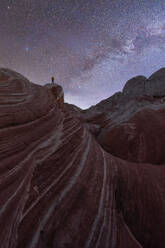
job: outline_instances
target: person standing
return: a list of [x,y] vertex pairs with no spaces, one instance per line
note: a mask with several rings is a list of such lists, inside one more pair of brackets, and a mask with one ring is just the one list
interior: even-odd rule
[[51,83],[54,84],[54,77],[52,75],[51,79]]

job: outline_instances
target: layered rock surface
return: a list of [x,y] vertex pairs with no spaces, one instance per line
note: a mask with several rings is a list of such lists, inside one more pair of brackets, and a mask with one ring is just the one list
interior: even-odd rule
[[[164,100],[163,95],[156,98],[151,95],[130,96],[130,94],[119,93],[95,107],[82,113],[78,109],[63,103],[63,93],[61,88],[56,85],[39,86],[32,83],[18,73],[5,69],[0,69],[0,76],[0,202],[0,243],[2,248],[39,248],[55,247],[60,248],[68,247],[73,248],[163,248],[165,243],[165,185],[164,148],[160,146],[164,143],[163,129],[164,119]],[[131,83],[126,92],[130,92]],[[152,141],[151,132],[154,138],[154,143]],[[127,130],[131,130],[128,136]],[[121,152],[125,145],[125,151]],[[126,128],[122,127],[126,124]]]

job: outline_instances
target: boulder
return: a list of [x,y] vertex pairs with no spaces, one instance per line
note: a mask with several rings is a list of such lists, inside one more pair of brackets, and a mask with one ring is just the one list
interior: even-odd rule
[[129,80],[128,80],[123,89],[123,95],[126,95],[130,97],[136,97],[134,96],[144,95],[146,94],[145,89],[145,85],[146,77],[142,76],[138,76],[133,78]]

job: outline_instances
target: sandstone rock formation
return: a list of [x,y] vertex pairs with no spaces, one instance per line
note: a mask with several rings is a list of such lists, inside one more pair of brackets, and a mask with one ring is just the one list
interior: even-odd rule
[[[165,115],[164,94],[160,95],[164,74],[164,68],[158,75],[142,81],[153,86],[143,95],[140,87],[136,86],[136,80],[132,81],[139,94],[131,93],[131,83],[127,84],[124,93],[120,93],[87,110],[83,111],[63,103],[63,92],[60,86],[39,86],[32,83],[19,74],[7,69],[0,69],[0,204],[0,247],[8,248],[88,248],[164,248],[165,242],[165,196],[164,137],[163,128]],[[154,92],[153,79],[157,81]]]
[[165,160],[165,155],[164,145],[165,137],[163,128],[165,119],[164,110],[165,112],[165,69],[162,68],[148,79],[142,76],[139,76],[129,80],[124,87],[123,92],[118,93],[83,112],[83,117],[86,122],[100,125],[100,132],[97,136],[97,140],[105,150],[114,155],[123,159],[134,162],[142,162],[156,164],[164,164]]

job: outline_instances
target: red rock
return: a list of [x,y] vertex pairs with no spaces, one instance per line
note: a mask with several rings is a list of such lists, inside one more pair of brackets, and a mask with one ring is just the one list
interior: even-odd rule
[[99,142],[105,150],[114,155],[123,159],[134,162],[142,162],[154,164],[165,164],[165,146],[164,148],[165,140],[164,128],[165,118],[165,109],[156,110],[150,109],[146,109],[138,112],[129,120],[118,125],[113,127],[108,127],[103,130],[102,131],[98,138]]
[[[68,106],[63,103],[63,90],[58,86],[37,86],[15,72],[1,68],[0,73],[0,196],[0,243],[2,248],[46,248],[50,247],[95,248],[164,248],[165,240],[165,172],[164,165],[157,165],[164,162],[163,134],[164,110],[162,99],[155,99],[149,101],[140,97],[127,103],[122,94],[118,97],[119,105],[107,107],[104,101],[103,125],[100,117],[99,122],[101,132],[97,140],[94,127],[90,127],[92,121],[85,124],[87,113],[83,114],[72,106]],[[123,129],[123,123],[127,120],[127,124],[135,122],[137,129],[134,139],[142,132],[145,141],[144,154],[138,163],[129,162],[128,154],[130,142],[126,142],[128,128]],[[104,136],[103,131],[109,137],[108,146],[117,151],[116,157],[102,149],[99,143],[99,138]],[[124,154],[121,150],[121,146],[115,144],[115,139],[110,137],[114,133],[114,137],[126,146]],[[150,110],[142,109],[142,105],[150,106]],[[134,147],[137,151],[139,147],[135,141]],[[128,113],[129,105],[133,109]],[[125,113],[119,115],[124,109]],[[153,136],[155,141],[151,144]],[[134,158],[133,152],[130,160]],[[125,155],[124,159],[118,158]],[[140,156],[135,156],[138,161]],[[135,106],[139,100],[139,106]],[[101,106],[99,112],[103,112]],[[94,116],[95,109],[92,110]],[[151,151],[154,146],[155,151]],[[150,165],[154,161],[155,165]],[[156,155],[155,159],[152,153]],[[148,126],[152,121],[152,125]]]

